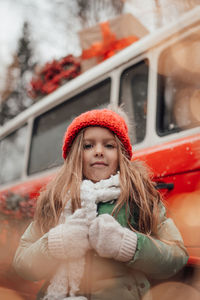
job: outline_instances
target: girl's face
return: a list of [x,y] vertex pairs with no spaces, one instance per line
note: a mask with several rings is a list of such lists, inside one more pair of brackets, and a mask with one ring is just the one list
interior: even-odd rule
[[85,129],[84,133],[83,148],[83,173],[84,177],[94,182],[97,182],[103,179],[108,179],[112,175],[116,174],[118,167],[118,153],[117,144],[113,133],[109,130],[105,128],[99,127],[90,127]]

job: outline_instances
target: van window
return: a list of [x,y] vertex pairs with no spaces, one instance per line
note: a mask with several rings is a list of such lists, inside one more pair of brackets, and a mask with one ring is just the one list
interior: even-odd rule
[[28,174],[31,174],[50,168],[60,165],[63,161],[62,156],[62,143],[64,134],[68,126],[74,118],[83,112],[89,110],[96,108],[102,108],[108,105],[110,100],[111,80],[107,78],[106,80],[90,88],[68,100],[43,114],[36,118],[34,122],[30,157],[29,161]]
[[163,135],[172,133],[199,126],[200,122],[200,72],[199,74],[200,66],[200,33],[195,33],[167,48],[160,54],[158,65],[158,82],[157,105],[157,128],[158,134]]
[[148,78],[148,62],[149,61],[145,60],[134,65],[123,71],[121,76],[120,89],[120,100],[119,102],[124,104],[124,109],[127,113],[129,117],[130,123],[133,125],[130,129],[130,135],[132,143],[139,143],[144,139],[146,131],[147,102]]
[[24,166],[25,144],[26,142],[27,126],[23,126],[23,127],[17,130],[11,134],[0,141],[0,184],[2,184],[10,182],[20,178],[22,174]]

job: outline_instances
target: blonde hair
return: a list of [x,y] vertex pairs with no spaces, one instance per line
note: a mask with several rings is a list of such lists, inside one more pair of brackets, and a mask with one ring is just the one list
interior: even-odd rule
[[[139,210],[138,227],[139,231],[149,235],[152,234],[156,235],[158,220],[158,207],[160,200],[160,196],[151,180],[146,168],[140,162],[134,161],[132,162],[128,159],[123,145],[115,134],[115,136],[118,148],[121,190],[121,194],[114,209],[113,214],[116,217],[119,211],[125,203],[128,222],[131,229],[136,230],[131,226],[129,215],[135,206]],[[83,149],[83,142],[84,128],[77,136],[73,143],[65,162],[54,178],[41,193],[38,199],[36,208],[35,219],[40,227],[42,232],[46,232],[51,228],[58,224],[59,218],[68,200],[72,199],[72,210],[74,211],[81,206],[80,195],[80,186],[83,179],[82,169]]]
[[128,224],[131,229],[134,230],[136,229],[132,228],[131,222],[132,212],[137,209],[138,215],[138,231],[148,235],[157,235],[157,231],[159,214],[159,205],[161,201],[161,197],[160,193],[156,190],[155,185],[151,179],[151,172],[143,162],[135,160],[131,161],[127,158],[125,150],[122,143],[116,135],[116,140],[118,145],[119,153],[120,184],[121,188],[121,193],[113,212],[113,215],[117,214],[125,203]]

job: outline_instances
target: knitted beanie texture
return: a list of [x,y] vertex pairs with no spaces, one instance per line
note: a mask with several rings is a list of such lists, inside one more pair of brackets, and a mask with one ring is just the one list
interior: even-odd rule
[[69,126],[65,134],[63,142],[63,158],[66,159],[67,155],[74,140],[79,132],[84,128],[91,126],[98,126],[106,128],[113,132],[117,136],[124,146],[128,158],[131,159],[132,155],[132,148],[129,136],[128,135],[128,128],[126,123],[124,119],[120,115],[113,111],[108,109],[104,109],[100,110],[94,110],[88,111],[82,114],[75,118]]

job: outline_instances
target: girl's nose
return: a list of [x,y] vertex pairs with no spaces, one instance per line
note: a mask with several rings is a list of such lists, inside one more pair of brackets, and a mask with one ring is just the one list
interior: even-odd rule
[[98,156],[103,156],[103,146],[99,144],[97,144],[95,148],[95,155]]

